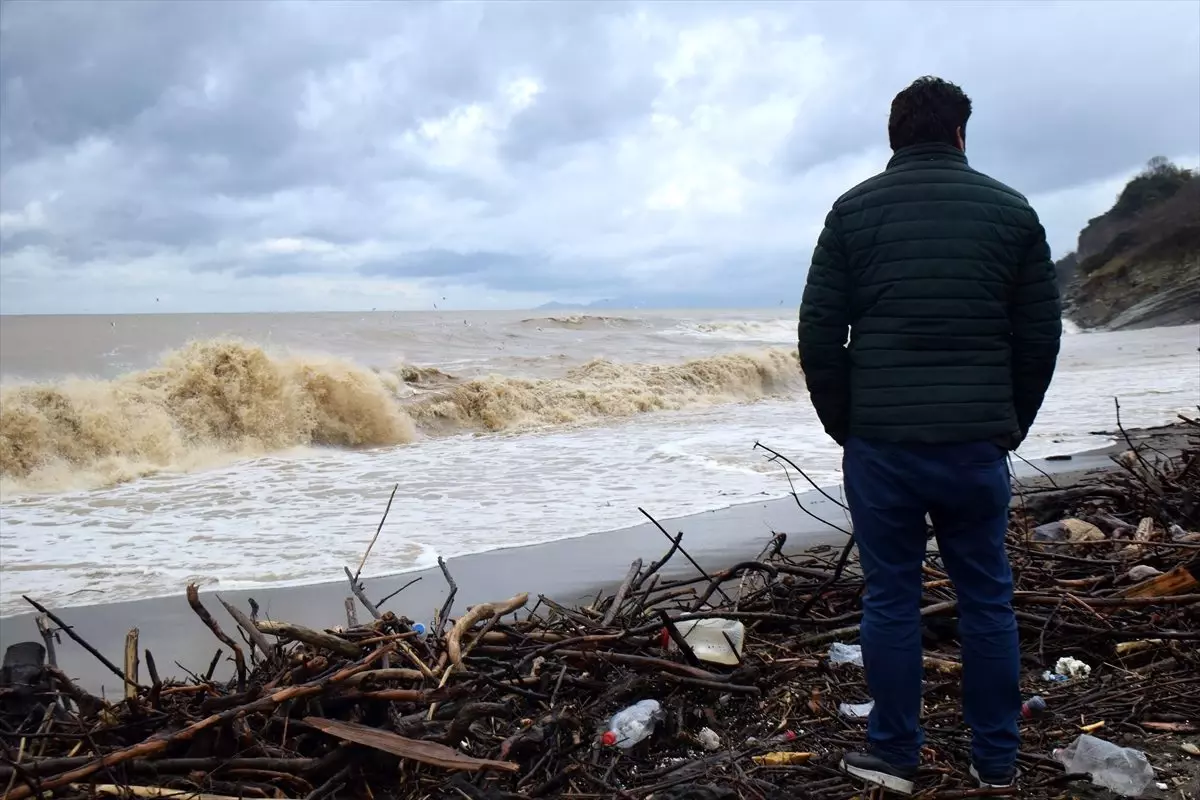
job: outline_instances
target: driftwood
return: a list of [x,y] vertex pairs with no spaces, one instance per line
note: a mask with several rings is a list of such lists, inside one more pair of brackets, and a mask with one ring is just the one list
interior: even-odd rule
[[250,641],[264,657],[269,657],[273,651],[271,644],[257,627],[251,618],[239,609],[217,596],[217,599],[235,621],[241,630],[245,632]]
[[244,690],[246,685],[247,667],[244,654],[240,646],[220,628],[219,624],[214,620],[202,603],[199,597],[198,587],[194,582],[187,586],[186,594],[188,602],[191,607],[204,624],[210,629],[216,638],[233,651],[237,670],[239,691]]
[[510,772],[519,771],[519,765],[512,762],[473,758],[459,753],[448,747],[435,743],[409,739],[386,731],[382,731],[357,724],[306,716],[304,722],[330,735],[405,758],[449,770],[459,770],[478,771],[482,769],[497,769]]
[[[862,745],[865,726],[838,713],[838,706],[870,699],[862,668],[830,663],[829,646],[856,641],[862,617],[863,578],[847,546],[785,553],[786,537],[772,534],[756,558],[715,572],[703,569],[662,525],[666,553],[644,569],[638,560],[589,606],[577,608],[523,594],[451,616],[457,587],[444,560],[439,562],[449,594],[424,637],[409,619],[370,603],[358,574],[347,569],[353,595],[373,616],[332,632],[246,614],[222,602],[248,641],[250,658],[206,610],[196,587],[188,587],[188,601],[222,646],[216,659],[185,682],[161,677],[149,652],[142,654],[151,686],[141,686],[136,635],[128,638],[123,669],[105,658],[62,619],[38,605],[41,663],[6,663],[0,697],[0,782],[6,798],[101,795],[140,797],[259,798],[375,797],[381,800],[512,800],[516,798],[767,798],[797,796],[834,800],[862,796],[861,787],[837,769],[842,750]],[[1046,697],[1048,717],[1022,721],[1022,798],[1044,800],[1070,794],[1073,780],[1049,754],[1085,730],[1134,746],[1176,747],[1195,732],[1200,716],[1200,550],[1195,543],[1200,476],[1197,447],[1172,460],[1140,452],[1091,483],[1031,490],[1013,503],[1009,547],[1016,585],[1014,603],[1023,651],[1023,692]],[[926,800],[993,796],[997,791],[975,789],[968,774],[970,737],[961,720],[961,648],[955,628],[958,603],[945,563],[931,551],[921,574],[928,768],[918,777]],[[51,664],[60,632],[94,655],[128,687],[114,702],[87,694]],[[703,662],[680,622],[717,618],[740,621],[746,633],[738,665]],[[650,697],[660,702],[663,716],[649,739],[627,752],[606,748],[601,737],[613,712]],[[1100,529],[1100,538],[1082,544],[1037,542],[1029,534],[1036,526],[1066,518],[1084,520]],[[1049,685],[1041,676],[1067,654],[1089,663],[1091,676]],[[1156,758],[1157,779],[1171,783],[1184,774],[1178,763]],[[221,666],[224,653],[235,663],[232,680]],[[795,465],[770,450],[774,462]]]
[[303,642],[317,648],[327,650],[349,658],[357,658],[361,653],[361,648],[353,643],[332,634],[313,630],[306,627],[285,622],[268,620],[256,622],[256,627],[260,632],[286,639]]

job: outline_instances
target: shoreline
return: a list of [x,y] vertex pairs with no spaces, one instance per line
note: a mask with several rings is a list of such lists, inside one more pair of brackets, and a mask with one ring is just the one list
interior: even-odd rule
[[[568,605],[584,602],[598,591],[619,581],[635,558],[649,562],[661,557],[671,544],[655,526],[648,522],[633,527],[449,558],[445,565],[459,587],[454,606],[459,609],[528,592],[532,599],[542,594]],[[792,497],[775,498],[659,521],[671,535],[684,531],[682,546],[704,570],[711,572],[757,556],[775,533],[787,533],[786,553],[844,544],[845,534],[815,518],[849,529],[844,510],[815,490],[798,494],[805,513]],[[176,594],[161,597],[50,609],[111,660],[121,652],[128,629],[138,627],[141,647],[157,654],[162,678],[184,676],[182,668],[201,669],[210,662],[219,644],[190,609],[181,586]],[[216,596],[244,609],[252,597],[261,608],[261,616],[319,628],[344,625],[348,582],[345,577],[296,586],[200,592],[202,601],[219,612]],[[417,579],[383,609],[427,623],[449,590],[439,569],[435,567],[362,579],[369,599],[382,597]],[[1119,435],[1110,446],[1051,460],[1014,461],[1014,482],[1026,484],[1045,473],[1069,479],[1112,466],[1110,456],[1128,448]],[[120,691],[120,682],[79,645],[64,637],[57,647],[58,665],[84,688],[96,691]],[[41,641],[32,612],[0,618],[0,649],[21,641]],[[1179,439],[1178,425],[1129,431],[1135,442],[1155,441],[1159,448],[1170,450]],[[683,559],[674,559],[662,577],[679,577],[696,570]],[[836,498],[840,488],[826,489]]]

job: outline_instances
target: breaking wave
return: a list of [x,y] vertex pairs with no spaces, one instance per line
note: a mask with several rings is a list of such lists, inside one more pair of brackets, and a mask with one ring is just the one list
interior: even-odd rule
[[710,322],[682,322],[666,332],[675,335],[717,340],[772,343],[790,343],[797,338],[797,322],[793,319],[779,319],[767,321],[742,320]]
[[691,406],[760,399],[795,386],[801,372],[795,354],[782,350],[768,350],[758,353],[726,354],[669,365],[634,363],[628,365],[599,358],[570,370],[561,378],[535,380],[496,376],[470,380],[409,407],[409,412],[423,429],[470,428],[497,431],[585,422],[607,417],[624,417],[650,411],[673,410]]
[[528,318],[521,321],[522,326],[538,329],[555,328],[573,330],[601,330],[646,328],[651,324],[646,320],[615,316],[589,315],[564,315]]
[[80,379],[0,388],[0,488],[4,492],[59,491],[113,484],[165,470],[191,470],[233,460],[306,446],[356,448],[405,444],[425,436],[467,430],[500,431],[578,423],[698,405],[758,399],[797,386],[800,373],[794,351],[777,350],[714,356],[671,365],[590,361],[555,379],[534,379],[498,376],[461,380],[434,367],[402,366],[392,371],[374,370],[339,358],[273,354],[256,345],[230,340],[197,341],[164,356],[156,367],[108,381]]

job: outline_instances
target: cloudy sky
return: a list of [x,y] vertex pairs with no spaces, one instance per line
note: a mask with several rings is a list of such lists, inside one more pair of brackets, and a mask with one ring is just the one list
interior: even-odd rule
[[830,201],[886,164],[888,102],[911,79],[930,72],[960,83],[976,102],[967,140],[972,164],[1025,192],[1041,212],[1057,256],[1070,250],[1082,224],[1108,208],[1125,180],[1155,154],[1200,164],[1200,2],[1118,2],[644,3],[603,2],[463,3],[0,0],[0,313],[31,313],[530,307],[544,302],[628,298],[652,305],[776,305],[797,303],[818,226]]

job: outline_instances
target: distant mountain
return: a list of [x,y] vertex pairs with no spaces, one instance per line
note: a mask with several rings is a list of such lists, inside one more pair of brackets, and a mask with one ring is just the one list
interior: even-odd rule
[[1200,322],[1200,174],[1173,164],[1159,156],[1125,186],[1111,210],[1089,221],[1079,237],[1077,249],[1056,264],[1069,318],[1085,328],[1119,329]]

